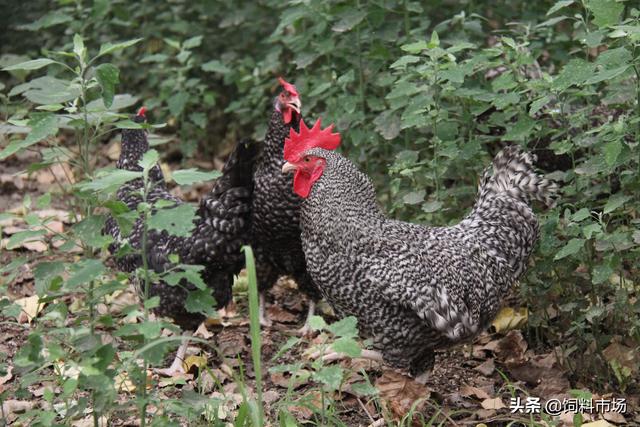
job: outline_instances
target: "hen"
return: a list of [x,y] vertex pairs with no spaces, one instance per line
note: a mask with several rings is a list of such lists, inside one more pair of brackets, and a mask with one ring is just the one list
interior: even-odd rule
[[[201,274],[202,279],[211,290],[219,308],[226,306],[232,297],[232,287],[234,275],[239,273],[245,263],[240,248],[248,242],[252,186],[251,172],[256,152],[256,145],[241,141],[235,148],[224,165],[221,176],[215,183],[211,191],[200,202],[193,230],[188,237],[174,236],[165,231],[149,229],[147,235],[147,261],[149,268],[159,273],[164,272],[174,266],[168,256],[177,253],[182,264],[197,264],[205,267]],[[195,290],[195,286],[183,280],[178,286],[171,286],[165,282],[151,283],[148,297],[158,296],[161,303],[153,310],[157,315],[170,317],[185,331],[194,330],[204,319],[203,315],[190,312],[184,307],[189,291]],[[113,237],[114,241],[109,250],[114,254],[127,242],[136,252],[115,258],[116,265],[121,271],[132,272],[144,265],[140,250],[142,246],[144,225],[141,218],[136,221],[129,235],[123,236],[115,219],[110,216],[104,230]],[[122,133],[122,146],[117,168],[135,171],[143,170],[138,163],[149,147],[145,131],[140,129],[125,129]],[[160,201],[168,201],[179,207],[183,202],[168,191],[160,167],[156,163],[149,172],[151,185],[146,202],[152,205]],[[123,185],[117,192],[117,199],[125,203],[130,210],[135,210],[142,201],[143,179],[138,178]],[[170,368],[159,372],[170,375],[182,371],[182,361],[188,341],[184,340]],[[139,123],[146,121],[143,108],[133,119]],[[142,283],[136,283],[139,293],[143,292]]]
[[[251,245],[255,253],[257,275],[260,293],[260,322],[267,327],[271,322],[265,317],[265,304],[264,293],[282,276],[290,276],[296,281],[300,290],[311,298],[307,320],[313,315],[315,302],[320,296],[307,272],[300,238],[299,213],[301,198],[291,192],[292,179],[282,174],[284,141],[291,129],[297,130],[302,121],[300,112],[301,106],[300,97],[295,86],[280,79],[283,90],[274,101],[274,106],[266,135],[254,171],[254,188],[251,217],[252,225]],[[306,330],[306,324],[301,331]]]
[[485,170],[480,183],[476,202],[471,212],[458,225],[447,227],[432,227],[391,220],[378,207],[373,184],[351,161],[333,151],[340,144],[340,135],[328,129],[321,130],[319,120],[311,130],[302,125],[299,134],[292,131],[285,144],[283,173],[295,171],[293,189],[304,200],[301,209],[302,242],[309,272],[314,282],[340,316],[356,316],[361,333],[373,338],[374,350],[364,352],[365,357],[381,360],[415,375],[429,372],[434,362],[434,349],[444,348],[471,339],[486,328],[499,310],[501,300],[524,272],[538,235],[539,224],[529,203],[535,199],[551,205],[556,186],[533,171],[534,157],[515,146],[507,147],[494,158],[493,165]]

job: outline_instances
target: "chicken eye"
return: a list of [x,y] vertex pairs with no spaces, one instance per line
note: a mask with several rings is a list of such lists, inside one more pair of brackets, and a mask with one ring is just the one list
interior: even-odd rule
[[304,160],[305,162],[309,162],[310,160],[310,158],[309,157],[305,157]]

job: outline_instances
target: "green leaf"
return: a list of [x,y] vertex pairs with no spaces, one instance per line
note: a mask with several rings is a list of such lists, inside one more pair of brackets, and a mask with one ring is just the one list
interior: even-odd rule
[[150,170],[158,163],[159,159],[159,154],[156,150],[152,149],[144,153],[143,157],[139,162],[139,166],[143,168],[143,176],[147,177]]
[[103,171],[90,181],[81,183],[77,185],[78,188],[85,191],[110,192],[125,183],[143,176],[141,171],[134,171],[115,169],[109,171]]
[[114,43],[106,43],[101,46],[98,54],[95,58],[121,50],[134,45],[143,40],[141,37],[136,39]]
[[596,66],[581,59],[571,59],[564,67],[558,76],[554,80],[552,84],[552,88],[559,91],[563,91],[573,85],[583,85],[588,79],[592,77]]
[[605,144],[604,148],[605,160],[608,166],[614,166],[619,156],[622,151],[622,144],[619,140],[615,140]]
[[339,353],[347,355],[349,357],[358,357],[361,355],[362,351],[359,345],[353,338],[345,337],[341,337],[336,340],[331,346],[332,350]]
[[57,62],[47,58],[41,58],[24,62],[2,68],[3,71],[22,70],[35,70]]
[[36,293],[41,296],[46,294],[50,285],[55,278],[60,276],[65,270],[65,266],[63,262],[58,261],[38,263],[34,269],[34,274],[36,290]]
[[321,330],[327,327],[327,325],[323,318],[319,316],[312,316],[309,320],[308,325],[309,323],[309,326],[312,330],[317,331]]
[[362,382],[356,383],[351,384],[351,388],[353,392],[360,396],[372,396],[377,394],[378,391],[369,381]]
[[139,333],[149,340],[157,337],[161,334],[162,326],[159,322],[154,321],[147,321],[139,324],[138,329]]
[[332,31],[336,32],[341,33],[349,31],[355,27],[363,21],[367,14],[364,10],[350,9],[347,10],[347,12],[342,14],[337,18],[341,19],[332,27]]
[[601,232],[601,228],[600,224],[589,224],[583,228],[582,233],[587,239],[591,239],[592,237],[595,233],[599,233]]
[[91,247],[97,248],[101,248],[111,241],[111,236],[102,235],[102,230],[105,224],[106,218],[104,215],[92,215],[85,218],[78,223],[74,224],[72,228],[80,240]]
[[27,99],[35,104],[48,105],[59,103],[64,103],[75,100],[80,94],[80,90],[79,86],[64,80],[58,79],[47,75],[32,80],[25,84],[14,87],[9,94],[11,96],[21,94]]
[[437,32],[435,31],[433,31],[431,37],[431,38],[428,44],[428,48],[432,49],[440,46],[440,40]]
[[427,42],[425,41],[420,41],[412,43],[411,43],[400,46],[402,50],[411,54],[417,54],[424,50],[428,49],[429,47]]
[[594,267],[591,275],[593,284],[600,284],[608,280],[610,276],[615,272],[608,264],[602,264]]
[[604,81],[608,81],[615,78],[619,76],[625,72],[630,68],[630,65],[625,65],[612,69],[608,69],[600,71],[585,81],[585,84],[593,84],[598,83]]
[[327,330],[339,337],[347,337],[351,338],[358,335],[357,323],[357,319],[353,316],[349,316],[342,319],[332,324],[327,326]]
[[191,185],[197,182],[204,182],[216,179],[221,176],[221,172],[217,171],[213,171],[207,172],[197,170],[192,168],[193,169],[189,169],[173,171],[171,175],[172,179],[179,185]]
[[503,140],[512,141],[524,141],[528,139],[534,129],[536,122],[527,115],[522,115],[518,120],[513,126],[509,127],[507,132],[502,138]]
[[549,10],[546,14],[548,16],[574,3],[574,0],[562,0],[555,3]]
[[49,136],[57,134],[58,128],[58,123],[57,118],[55,115],[48,113],[32,113],[33,118],[29,120],[28,124],[31,128],[31,131],[24,140],[14,140],[0,152],[0,160],[2,160],[13,154],[39,142]]
[[337,390],[340,386],[342,382],[343,376],[343,369],[339,366],[333,365],[331,366],[324,366],[318,371],[313,374],[313,379],[327,386],[333,390]]
[[188,92],[181,91],[181,92],[176,93],[169,98],[167,102],[170,111],[172,115],[177,117],[181,114],[184,109],[186,104],[189,100],[190,96]]
[[532,117],[546,105],[552,100],[549,96],[544,96],[532,102],[529,109],[529,115]]
[[215,317],[217,313],[215,309],[216,307],[216,302],[214,298],[211,294],[211,289],[198,289],[194,291],[190,291],[185,302],[185,307],[188,312],[195,313],[202,313],[210,317]]
[[434,201],[428,201],[422,204],[421,208],[423,212],[427,213],[431,213],[439,211],[442,208],[443,204],[442,202],[437,200],[432,200]]
[[201,45],[203,37],[204,36],[194,36],[184,41],[182,45],[184,49],[192,49]]
[[609,198],[603,209],[603,213],[607,214],[612,212],[622,206],[628,201],[632,199],[632,197],[624,195],[620,193],[617,193]]
[[615,0],[585,0],[585,5],[592,13],[594,17],[593,23],[599,27],[604,27],[614,25],[618,23],[621,17],[624,7],[622,3]]
[[31,131],[25,140],[25,144],[30,145],[34,144],[44,139],[49,136],[57,134],[58,128],[58,124],[57,117],[52,114],[45,114],[41,115],[35,116],[33,119],[29,120],[28,124],[31,128]]
[[571,218],[572,221],[579,222],[591,216],[590,210],[586,208],[582,208],[573,214]]
[[169,234],[182,237],[189,237],[194,227],[193,221],[196,217],[194,207],[188,204],[184,204],[173,208],[160,209],[153,214],[149,220],[148,223],[149,228],[167,231]]
[[14,249],[20,246],[25,242],[36,241],[41,241],[43,236],[47,234],[45,230],[27,230],[14,233],[9,239],[5,247],[10,250]]
[[213,72],[221,74],[226,74],[232,71],[231,69],[224,64],[218,60],[212,60],[201,65],[201,69],[206,72]]
[[113,103],[115,92],[115,87],[119,82],[119,69],[112,64],[106,63],[99,65],[96,69],[96,78],[102,90],[102,98],[106,108],[110,108]]
[[403,200],[404,203],[409,205],[413,205],[418,204],[424,201],[424,198],[426,194],[426,190],[417,190],[419,191],[415,191],[409,192],[410,193],[404,195]]
[[102,261],[95,259],[87,259],[80,262],[70,278],[66,282],[66,286],[72,289],[84,284],[88,284],[90,281],[94,280],[104,273],[107,270]]
[[422,59],[418,56],[412,55],[405,55],[400,57],[400,58],[390,65],[390,68],[394,69],[395,68],[403,68],[407,66],[405,65],[416,63],[420,61]]
[[16,26],[17,28],[22,29],[29,31],[38,31],[45,28],[49,28],[53,26],[72,21],[74,18],[57,10],[53,11],[48,13],[36,20],[36,21],[29,24]]
[[559,260],[571,255],[573,255],[577,253],[583,248],[585,240],[577,238],[573,238],[559,251],[555,254],[554,260]]
[[86,62],[87,52],[82,36],[76,33],[73,38],[73,51],[81,63],[83,64]]

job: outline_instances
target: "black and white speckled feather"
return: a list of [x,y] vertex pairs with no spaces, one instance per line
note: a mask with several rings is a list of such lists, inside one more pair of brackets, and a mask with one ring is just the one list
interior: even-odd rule
[[255,253],[257,274],[260,290],[263,291],[274,285],[278,278],[285,275],[293,277],[300,289],[314,300],[320,297],[307,272],[300,237],[299,215],[301,199],[291,191],[293,177],[282,174],[284,141],[292,126],[297,132],[300,120],[298,115],[288,124],[284,123],[281,113],[274,108],[259,158],[254,173],[254,192],[252,206],[252,230],[251,245]]
[[495,157],[493,165],[483,175],[476,203],[471,213],[453,227],[430,227],[388,219],[378,207],[373,185],[348,159],[336,153],[316,148],[305,153],[327,159],[324,173],[314,185],[308,198],[303,201],[301,212],[302,243],[311,277],[334,308],[342,316],[357,316],[361,332],[374,339],[374,347],[382,352],[385,360],[392,365],[416,374],[430,370],[434,360],[434,349],[450,346],[470,339],[486,328],[499,310],[501,299],[522,274],[538,236],[538,222],[529,204],[531,198],[549,203],[556,187],[533,171],[531,156],[516,147],[509,147]]
[[[165,231],[149,230],[147,234],[147,259],[149,267],[157,272],[163,272],[172,266],[168,255],[177,254],[183,264],[197,264],[206,266],[201,277],[211,289],[219,307],[225,306],[230,300],[233,277],[244,266],[244,258],[240,250],[242,245],[247,244],[249,237],[250,203],[253,186],[251,173],[256,154],[256,144],[248,142],[239,142],[223,167],[222,175],[215,183],[211,192],[200,201],[194,232],[188,237],[172,236]],[[150,285],[150,297],[160,296],[160,305],[154,310],[158,315],[170,317],[185,330],[194,329],[203,320],[203,316],[188,312],[184,306],[189,290],[194,290],[193,286],[186,282],[174,287],[161,282]],[[142,242],[143,224],[140,218],[134,225],[132,232],[127,236],[122,236],[116,221],[109,217],[104,231],[115,238],[110,250],[113,254],[127,241],[138,253],[116,258],[115,263],[121,271],[132,272],[143,265],[140,253]],[[122,147],[117,167],[129,170],[141,170],[138,163],[149,147],[145,133],[141,130],[123,130]],[[156,164],[149,173],[153,186],[146,199],[151,205],[161,200],[167,200],[179,205],[184,202],[168,192],[160,166]],[[117,197],[133,210],[142,202],[143,179],[138,179],[127,183],[118,190]],[[143,117],[137,116],[135,120],[140,122]]]

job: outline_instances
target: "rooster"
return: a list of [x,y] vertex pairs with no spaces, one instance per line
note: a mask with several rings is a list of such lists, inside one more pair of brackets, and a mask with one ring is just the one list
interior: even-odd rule
[[[169,259],[169,255],[178,254],[181,264],[197,264],[205,267],[200,275],[212,292],[219,309],[225,306],[231,301],[234,275],[238,274],[244,265],[244,259],[240,249],[248,241],[252,186],[251,172],[256,154],[256,145],[242,141],[236,146],[223,167],[222,174],[215,183],[211,191],[200,202],[193,230],[188,237],[175,236],[163,231],[150,229],[147,234],[147,265],[156,272],[161,273],[175,266]],[[161,281],[150,285],[148,297],[158,296],[161,303],[153,310],[157,315],[169,317],[187,333],[195,329],[204,319],[204,315],[186,311],[185,304],[188,293],[195,289],[194,285],[182,282],[176,287]],[[109,217],[104,230],[115,239],[109,249],[114,255],[126,242],[138,252],[115,258],[116,265],[121,271],[132,272],[144,265],[140,251],[142,247],[144,223],[138,218],[130,234],[123,236],[117,223],[113,217]],[[122,135],[122,146],[117,168],[141,172],[140,160],[149,147],[145,131],[141,129],[124,129]],[[151,184],[146,203],[153,204],[159,201],[171,202],[176,206],[183,204],[182,200],[168,192],[160,166],[155,164],[148,173]],[[142,201],[143,179],[138,178],[123,185],[117,192],[116,197],[134,211]],[[183,373],[182,361],[186,351],[188,340],[184,340],[178,351],[175,359],[169,368],[157,370],[161,374],[171,376]],[[145,122],[145,111],[143,107],[134,118],[135,123]],[[139,294],[143,292],[142,284],[136,282]]]
[[265,315],[265,293],[281,276],[291,276],[296,282],[300,290],[310,297],[307,321],[300,332],[305,333],[308,329],[308,321],[314,312],[315,302],[321,296],[307,272],[300,238],[299,213],[301,198],[290,191],[292,183],[291,177],[282,175],[284,141],[291,129],[297,130],[301,122],[301,102],[299,94],[295,86],[280,78],[279,81],[283,89],[274,101],[274,106],[266,135],[254,171],[254,188],[251,217],[252,225],[251,245],[256,255],[256,267],[260,293],[260,323],[264,326],[269,326],[271,322]]
[[[434,364],[434,350],[470,340],[488,326],[499,310],[501,300],[522,275],[539,233],[539,224],[529,202],[535,199],[551,205],[556,186],[533,170],[534,157],[515,146],[506,147],[494,158],[492,167],[486,169],[481,179],[476,202],[471,212],[458,225],[447,227],[431,227],[388,219],[379,208],[372,183],[352,162],[334,151],[340,145],[340,134],[332,132],[332,126],[322,131],[319,120],[310,130],[302,123],[298,134],[292,130],[285,144],[283,173],[294,172],[293,191],[302,198],[301,213],[302,244],[309,272],[314,282],[340,316],[356,316],[361,333],[373,338],[373,350],[363,351],[363,357],[384,361],[415,376],[428,373]],[[340,357],[334,353],[325,355],[325,361]]]

